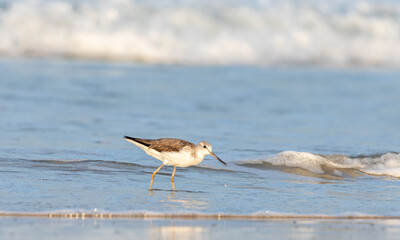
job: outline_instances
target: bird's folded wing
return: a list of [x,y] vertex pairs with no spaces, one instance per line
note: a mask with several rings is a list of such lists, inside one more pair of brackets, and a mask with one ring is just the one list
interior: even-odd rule
[[153,149],[159,152],[178,152],[182,150],[182,149],[187,146],[194,147],[196,146],[192,143],[184,140],[179,139],[175,139],[168,138],[164,139],[159,139],[155,141],[153,141],[149,147],[149,149]]

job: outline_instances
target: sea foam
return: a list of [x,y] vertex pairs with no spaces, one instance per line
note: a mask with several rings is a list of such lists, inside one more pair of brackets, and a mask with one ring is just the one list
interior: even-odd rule
[[239,165],[259,165],[265,163],[271,164],[275,166],[280,166],[294,168],[300,168],[316,174],[329,174],[338,176],[342,176],[344,170],[352,170],[373,175],[383,175],[396,177],[400,177],[400,154],[396,153],[389,153],[367,156],[357,156],[353,157],[345,155],[339,155],[335,154],[331,155],[321,155],[305,152],[285,151],[262,160],[249,160],[241,161]]

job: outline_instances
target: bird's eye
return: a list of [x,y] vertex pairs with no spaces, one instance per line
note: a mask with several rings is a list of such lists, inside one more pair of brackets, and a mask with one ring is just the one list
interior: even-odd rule
[[203,147],[206,148],[206,146]]

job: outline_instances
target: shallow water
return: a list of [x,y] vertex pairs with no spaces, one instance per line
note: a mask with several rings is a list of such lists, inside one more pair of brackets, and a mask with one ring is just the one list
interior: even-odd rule
[[[360,214],[394,216],[400,215],[400,201],[399,160],[400,132],[398,104],[400,100],[400,73],[385,71],[298,69],[273,69],[238,66],[205,67],[144,65],[73,61],[18,60],[2,59],[0,63],[0,137],[0,212],[155,212],[180,213],[184,212],[250,214],[307,214],[348,215]],[[171,167],[163,168],[156,177],[153,191],[148,191],[151,174],[161,163],[123,139],[124,135],[147,138],[174,137],[196,142],[207,140],[213,145],[214,152],[229,165],[225,166],[208,156],[199,166],[184,169],[178,168],[175,180],[176,192],[172,192],[170,182]]]

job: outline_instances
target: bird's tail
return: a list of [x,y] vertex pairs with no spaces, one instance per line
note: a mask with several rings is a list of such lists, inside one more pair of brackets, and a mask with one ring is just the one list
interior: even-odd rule
[[147,150],[153,140],[147,139],[135,138],[127,136],[124,136],[124,138],[128,141],[145,150]]

